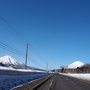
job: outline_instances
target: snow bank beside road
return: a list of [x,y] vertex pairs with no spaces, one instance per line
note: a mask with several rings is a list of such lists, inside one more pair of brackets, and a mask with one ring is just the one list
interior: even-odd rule
[[90,81],[90,74],[81,74],[83,73],[79,74],[73,74],[70,73],[66,74],[62,74],[65,75],[77,78],[86,80]]

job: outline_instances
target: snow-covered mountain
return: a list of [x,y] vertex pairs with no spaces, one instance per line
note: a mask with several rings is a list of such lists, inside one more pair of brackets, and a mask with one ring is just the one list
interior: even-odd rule
[[[14,69],[20,69],[25,70],[25,64],[21,62],[14,60],[12,57],[8,56],[3,56],[5,57],[1,57],[0,60],[0,68],[5,69],[9,69],[7,68]],[[38,68],[27,66],[27,70],[33,70],[36,71],[34,70],[42,71],[46,71]]]
[[73,69],[78,67],[82,67],[84,64],[85,66],[85,64],[79,61],[77,61],[73,63],[67,66],[69,67],[66,68]]
[[0,60],[0,64],[3,66],[16,68],[24,68],[26,66],[21,62],[19,62],[15,60],[9,56],[3,56],[5,57],[1,57]]

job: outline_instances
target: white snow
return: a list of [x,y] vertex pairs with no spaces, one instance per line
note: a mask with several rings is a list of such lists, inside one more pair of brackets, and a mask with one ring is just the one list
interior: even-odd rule
[[25,65],[21,62],[19,62],[15,60],[9,56],[8,55],[0,58],[0,63],[4,64],[5,65],[12,65],[19,66],[23,66]]
[[28,69],[14,69],[17,71],[28,72],[46,72],[44,71],[34,70]]
[[73,63],[67,66],[69,67],[66,68],[71,69],[83,66],[85,64],[79,61],[77,61]]
[[18,64],[14,61],[16,60],[14,60],[9,56],[5,56],[0,58],[0,63],[7,64],[16,64],[14,65]]
[[26,72],[46,72],[44,71],[37,70],[25,69],[15,69],[11,67],[4,67],[0,66],[0,70],[9,70],[13,71],[11,70],[15,71]]
[[65,75],[77,78],[90,81],[90,74],[81,74],[83,73],[79,74],[73,74],[70,73],[66,74],[62,74]]
[[[0,70],[12,70],[26,72],[45,72],[42,70],[37,69],[39,68],[29,67],[26,69],[25,68],[25,64],[21,62],[15,60],[9,56],[8,55],[0,58],[0,63],[6,66],[0,66]],[[16,70],[16,68],[17,68],[17,69]]]
[[14,68],[10,67],[6,67],[0,66],[0,70],[16,70]]

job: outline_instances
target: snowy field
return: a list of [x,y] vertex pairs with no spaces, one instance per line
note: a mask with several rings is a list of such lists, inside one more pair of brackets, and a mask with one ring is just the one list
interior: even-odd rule
[[33,74],[40,73],[44,73],[45,71],[36,70],[26,69],[15,69],[11,67],[4,67],[0,66],[0,75],[27,75],[25,74],[29,75],[27,74],[32,74],[35,73]]
[[15,69],[11,67],[1,67],[0,65],[0,70],[10,70],[14,71],[27,72],[45,72],[43,71],[37,70],[25,69]]
[[37,70],[25,69],[15,69],[11,67],[4,67],[0,66],[0,70],[10,70],[15,71],[28,72],[42,72],[44,71]]
[[36,73],[38,74],[24,75],[0,75],[0,90],[10,90],[10,89],[19,85],[22,85],[37,79],[41,79],[40,78],[50,75],[48,73],[44,73],[40,74],[42,73]]
[[[66,74],[62,74],[65,75],[77,78],[90,81],[90,74],[81,74],[83,73],[79,74],[73,74],[70,73]],[[61,73],[60,72],[60,74],[61,74]]]

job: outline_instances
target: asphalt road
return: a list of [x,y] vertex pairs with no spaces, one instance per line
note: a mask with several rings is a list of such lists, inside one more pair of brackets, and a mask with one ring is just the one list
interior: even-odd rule
[[[46,79],[44,78],[43,80],[43,78],[37,81],[30,83],[24,85],[20,87],[18,87],[12,90],[90,90],[90,84],[82,81],[78,79],[71,77],[63,75],[57,74],[56,74],[54,75],[49,79]],[[40,82],[41,84],[39,86],[35,87],[36,85],[39,84]],[[41,82],[45,79],[46,81],[45,80],[42,84]],[[34,88],[33,89],[30,87],[34,87]]]
[[82,81],[75,78],[73,78],[71,77],[58,74],[53,78],[53,81],[51,87],[50,86],[49,90],[90,90],[90,84],[87,83]]

